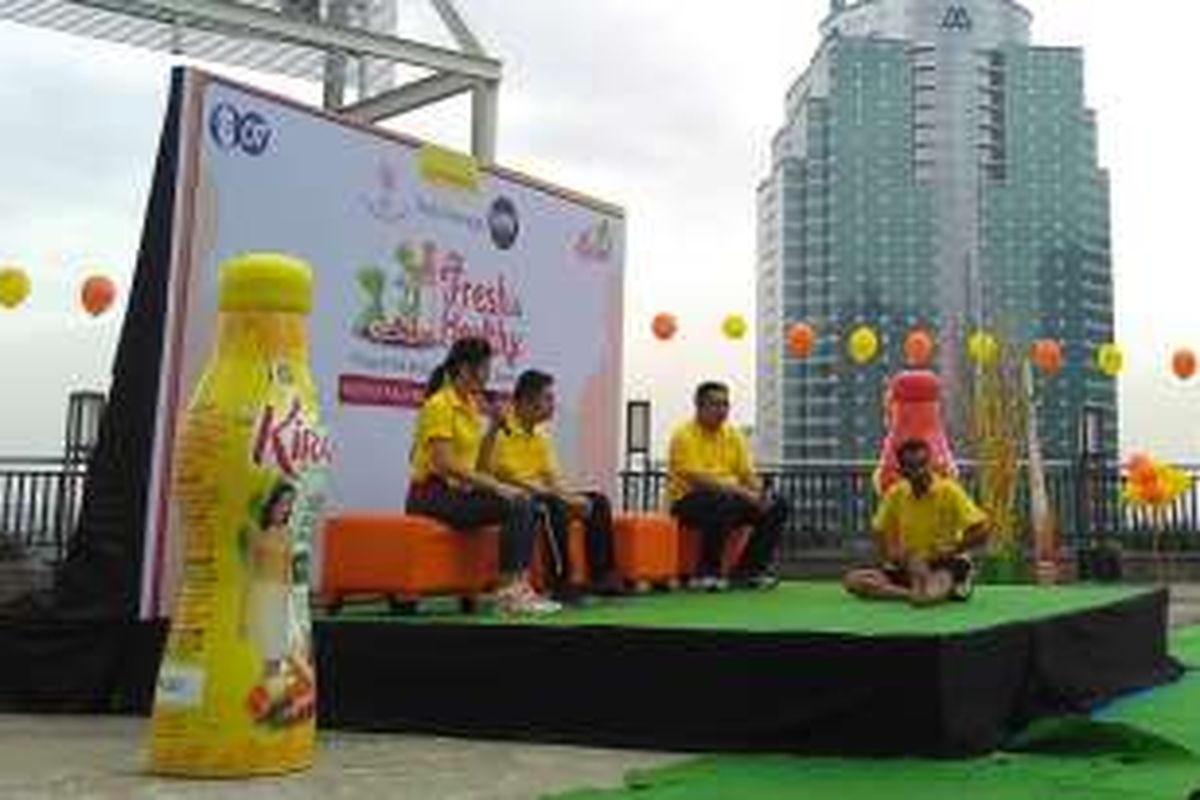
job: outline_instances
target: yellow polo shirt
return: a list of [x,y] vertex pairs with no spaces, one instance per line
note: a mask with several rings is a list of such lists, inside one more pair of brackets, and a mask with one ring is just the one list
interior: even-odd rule
[[414,436],[410,462],[412,481],[419,482],[429,477],[432,472],[432,441],[439,440],[449,440],[453,459],[463,470],[471,470],[475,468],[483,436],[483,421],[479,411],[472,398],[462,396],[452,385],[448,384],[425,400],[418,414],[414,428]]
[[880,504],[873,521],[873,526],[877,532],[889,537],[898,537],[907,552],[927,559],[955,548],[966,530],[975,525],[986,521],[987,516],[972,500],[957,482],[950,479],[935,477],[928,493],[918,498],[907,480],[901,480],[891,487]]
[[503,481],[542,484],[547,476],[559,472],[552,439],[540,425],[528,430],[522,427],[514,415],[509,414],[506,419],[507,430],[501,429],[497,431],[489,462],[486,466],[488,472]]
[[668,472],[668,499],[672,504],[692,490],[682,476],[691,473],[698,473],[718,479],[745,481],[754,477],[754,466],[748,443],[740,431],[727,423],[714,431],[708,431],[693,420],[676,428],[670,440]]

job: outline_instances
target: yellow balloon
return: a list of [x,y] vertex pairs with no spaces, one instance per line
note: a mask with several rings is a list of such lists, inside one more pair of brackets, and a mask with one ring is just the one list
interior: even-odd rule
[[977,364],[986,365],[994,363],[999,357],[1000,348],[997,339],[991,334],[985,331],[977,331],[968,338],[967,349],[970,359]]
[[722,331],[727,338],[738,340],[743,338],[747,331],[747,324],[745,319],[741,315],[735,314],[731,314],[725,318],[722,324]]
[[15,267],[0,268],[0,305],[9,309],[17,307],[29,296],[31,286],[28,276],[22,269]]
[[848,352],[851,359],[859,364],[865,364],[869,362],[877,355],[879,348],[879,340],[877,335],[870,327],[860,326],[851,333],[848,342]]
[[1110,377],[1114,377],[1121,372],[1124,362],[1123,353],[1117,344],[1108,343],[1099,347],[1096,354],[1096,360],[1097,366],[1101,372]]

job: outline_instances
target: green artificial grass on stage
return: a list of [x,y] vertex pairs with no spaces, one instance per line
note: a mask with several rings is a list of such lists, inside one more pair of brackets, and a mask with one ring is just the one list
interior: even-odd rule
[[502,619],[488,612],[468,616],[448,612],[449,605],[432,601],[423,604],[421,613],[411,617],[389,615],[385,604],[349,605],[336,617],[324,617],[348,622],[385,619],[415,623],[432,621],[474,624],[503,624],[569,626],[597,626],[736,631],[771,633],[794,631],[867,635],[950,634],[1077,612],[1126,600],[1147,590],[1127,587],[1099,586],[1042,587],[1024,586],[979,586],[971,601],[915,610],[906,604],[870,602],[851,597],[837,583],[786,582],[771,592],[737,591],[715,594],[700,594],[680,591],[619,598],[589,600],[589,605],[546,618]]
[[[1177,683],[1128,697],[1101,710],[1093,719],[1057,720],[1022,738],[1021,752],[998,753],[984,758],[956,761],[808,758],[780,755],[703,757],[663,768],[629,774],[624,787],[613,791],[584,789],[556,796],[554,800],[761,800],[1057,800],[1117,800],[1186,800],[1200,789],[1200,672],[1192,671]],[[1200,665],[1200,626],[1177,631],[1172,637],[1172,652],[1185,664]]]

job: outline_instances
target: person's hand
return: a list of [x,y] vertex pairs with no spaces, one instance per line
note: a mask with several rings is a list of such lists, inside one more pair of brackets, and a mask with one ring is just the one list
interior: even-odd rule
[[744,486],[738,485],[732,487],[732,492],[753,505],[760,510],[764,510],[766,506],[765,498],[762,493],[750,489]]
[[585,495],[574,493],[568,493],[563,498],[567,504],[572,514],[581,517],[586,516],[590,509],[591,502]]
[[509,484],[499,483],[494,487],[495,492],[504,499],[510,501],[525,499],[529,494],[522,489]]
[[923,586],[930,574],[930,567],[928,562],[921,557],[909,555],[907,559],[907,569],[913,580],[914,586],[919,585]]

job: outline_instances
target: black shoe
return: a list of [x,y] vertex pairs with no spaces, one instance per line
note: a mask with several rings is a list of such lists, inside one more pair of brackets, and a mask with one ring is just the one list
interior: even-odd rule
[[579,607],[585,605],[586,593],[577,587],[571,586],[557,588],[553,590],[550,595],[552,599],[566,607]]
[[950,595],[951,600],[965,601],[970,598],[974,590],[974,565],[970,558],[964,554],[956,557],[950,562],[950,569],[953,579],[953,585]]
[[733,579],[732,583],[737,588],[761,591],[767,591],[775,589],[781,582],[780,577],[770,570],[766,570],[752,575],[739,576]]

